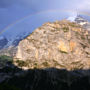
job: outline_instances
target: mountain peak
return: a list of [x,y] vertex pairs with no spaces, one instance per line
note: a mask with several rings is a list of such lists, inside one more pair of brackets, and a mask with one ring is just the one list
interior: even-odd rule
[[72,22],[74,22],[77,16],[75,15],[76,16],[72,16],[67,19],[68,20]]
[[75,20],[75,22],[81,25],[84,25],[90,23],[80,15],[78,15]]
[[[90,57],[89,55],[90,51],[90,44],[89,42],[90,40],[87,38],[89,35],[88,31],[84,29],[78,24],[74,22],[71,22],[67,20],[61,20],[63,21],[58,21],[51,23],[52,22],[47,23],[42,26],[38,28],[31,34],[28,37],[21,41],[20,42],[17,49],[16,54],[14,58],[15,60],[15,64],[18,65],[19,65],[19,62],[22,61],[24,62],[24,67],[31,68],[37,68],[54,67],[58,68],[73,69],[77,68],[79,69],[84,68],[89,68],[89,62],[88,64]],[[18,58],[21,61],[17,61]]]

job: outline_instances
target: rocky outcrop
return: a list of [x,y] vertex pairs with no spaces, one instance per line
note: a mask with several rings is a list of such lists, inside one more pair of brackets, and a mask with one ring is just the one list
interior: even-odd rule
[[[24,68],[24,65],[21,65],[23,60],[25,67],[30,68],[41,68],[48,67],[65,68],[70,70],[73,69],[81,69],[81,68],[85,69],[90,67],[90,63],[89,65],[90,59],[90,55],[89,51],[90,47],[90,39],[87,37],[90,37],[90,33],[88,33],[88,31],[84,29],[79,25],[75,23],[67,21],[68,20],[61,20],[63,21],[58,21],[51,23],[46,23],[37,29],[31,34],[26,38],[19,43],[18,48],[16,54],[14,58],[16,66],[18,63]],[[18,58],[19,62],[17,63],[16,63]]]
[[5,46],[5,44],[6,46],[8,42],[7,38],[6,38],[2,36],[0,36],[0,50],[4,48]]
[[11,46],[12,47],[5,48],[1,50],[0,51],[0,56],[4,55],[12,57],[16,54],[17,47]]
[[84,18],[80,15],[79,15],[75,18],[75,22],[81,25],[82,25],[82,27],[90,31],[90,22]]

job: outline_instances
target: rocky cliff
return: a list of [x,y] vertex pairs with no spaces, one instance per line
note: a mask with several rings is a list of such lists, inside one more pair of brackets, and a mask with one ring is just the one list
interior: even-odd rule
[[79,25],[73,22],[70,22],[66,20],[61,20],[63,21],[57,21],[52,23],[50,22],[46,23],[40,27],[38,28],[31,34],[26,38],[19,43],[18,48],[16,52],[16,54],[14,58],[15,59],[15,63],[16,65],[20,65],[24,68],[40,68],[49,67],[64,68],[69,70],[74,69],[85,69],[90,68],[90,35],[89,31],[88,31],[84,29]]

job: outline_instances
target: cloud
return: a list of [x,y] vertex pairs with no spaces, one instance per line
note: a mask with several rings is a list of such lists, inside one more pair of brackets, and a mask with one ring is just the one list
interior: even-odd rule
[[78,10],[81,11],[86,11],[84,12],[88,11],[89,13],[90,9],[90,0],[82,0],[78,5]]

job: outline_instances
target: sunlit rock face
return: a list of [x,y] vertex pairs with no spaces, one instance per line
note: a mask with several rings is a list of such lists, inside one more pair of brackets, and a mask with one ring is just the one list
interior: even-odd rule
[[85,69],[90,67],[90,41],[89,36],[90,38],[90,33],[88,33],[88,31],[84,29],[79,25],[75,23],[67,21],[68,20],[61,20],[63,21],[58,21],[51,23],[50,22],[46,23],[40,27],[38,28],[31,34],[26,38],[19,43],[18,48],[16,54],[14,58],[15,60],[15,64],[18,65],[20,65],[17,63],[17,59],[24,62],[24,65],[21,66],[24,68],[37,68],[52,67],[61,68],[65,68],[69,70],[74,69],[81,69],[81,68]]

